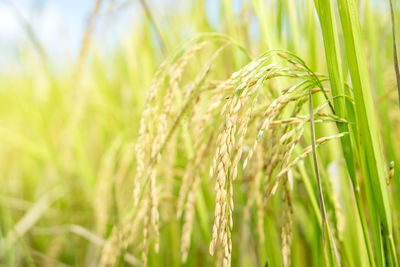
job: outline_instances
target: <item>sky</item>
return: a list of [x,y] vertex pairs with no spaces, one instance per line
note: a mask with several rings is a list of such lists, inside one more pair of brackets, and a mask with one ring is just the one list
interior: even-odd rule
[[[82,37],[87,24],[88,18],[95,2],[94,0],[0,0],[0,67],[4,67],[9,61],[13,59],[18,52],[17,47],[31,44],[21,21],[26,21],[31,25],[37,37],[52,60],[61,60],[72,57],[76,57],[79,51]],[[99,20],[102,23],[107,23],[107,35],[114,36],[120,36],[130,28],[141,15],[139,8],[138,1],[133,1],[121,11],[104,19],[105,8],[109,6],[110,0],[104,2],[103,8],[99,15],[104,17]]]
[[62,38],[63,42],[61,46],[70,45],[70,49],[74,49],[72,40],[76,39],[77,37],[81,36],[84,22],[91,7],[91,1],[70,0],[68,1],[45,1],[23,0],[0,0],[0,16],[1,20],[0,27],[0,42],[1,48],[7,48],[19,42],[23,41],[27,38],[17,13],[33,26],[36,34],[42,43],[48,48],[55,49],[60,46],[58,43]]
[[[20,16],[32,26],[38,38],[45,48],[49,53],[58,56],[71,53],[76,54],[79,49],[80,43],[86,24],[89,14],[93,7],[95,0],[0,0],[0,53],[11,53],[15,45],[28,41],[26,33],[21,25]],[[127,2],[123,10],[112,16],[107,16],[107,32],[116,36],[121,35],[132,27],[135,23],[135,18],[139,24],[142,9],[138,0],[103,0],[103,9],[100,14],[106,14],[106,9],[111,2],[118,3]],[[165,12],[176,12],[180,9],[189,4],[190,0],[147,0],[154,16],[165,16]],[[220,1],[210,0],[206,0],[207,20],[217,28],[219,23]],[[232,5],[234,10],[239,10],[241,0],[233,0]],[[173,7],[169,11],[168,7]]]

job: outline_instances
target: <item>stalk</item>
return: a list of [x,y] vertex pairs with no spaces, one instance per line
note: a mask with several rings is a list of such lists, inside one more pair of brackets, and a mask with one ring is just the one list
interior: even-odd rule
[[[333,4],[331,0],[315,0],[315,6],[320,20],[323,37],[325,52],[333,99],[335,111],[339,117],[345,118],[351,122],[352,120],[348,115],[346,108],[345,96],[349,94],[345,90],[341,66],[340,49],[339,50],[338,34],[335,27],[336,23],[335,17],[333,11]],[[364,214],[363,213],[363,206],[359,191],[359,187],[355,171],[355,166],[354,157],[350,135],[347,135],[340,139],[348,171],[352,184],[357,206],[358,213],[362,226],[364,241],[367,249],[369,261],[371,266],[375,266],[375,264],[369,237],[368,230]],[[355,133],[354,130],[350,131],[348,124],[338,122],[337,126],[340,133],[347,132],[351,132],[354,137]]]
[[397,266],[397,261],[395,252],[390,244],[392,239],[392,217],[389,203],[389,199],[385,179],[385,167],[380,145],[375,110],[372,98],[370,81],[361,33],[360,24],[357,8],[354,0],[338,0],[339,11],[348,59],[349,69],[352,82],[355,103],[356,125],[358,129],[359,139],[358,145],[360,153],[360,162],[361,170],[367,186],[366,189],[369,202],[370,217],[372,222],[372,232],[375,246],[379,249],[381,242],[381,227],[383,242],[389,249],[384,251],[385,256],[381,257],[380,250],[376,253],[379,266],[385,265],[385,259],[393,259],[393,266]]

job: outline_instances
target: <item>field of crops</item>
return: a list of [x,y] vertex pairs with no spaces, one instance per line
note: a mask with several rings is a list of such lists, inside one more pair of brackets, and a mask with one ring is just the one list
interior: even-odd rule
[[[375,266],[400,266],[400,84],[396,40],[400,26],[400,2],[396,0],[251,0],[164,0],[93,0],[75,58],[54,54],[43,44],[38,32],[11,1],[6,2],[18,18],[27,42],[13,44],[13,58],[0,51],[7,59],[0,69],[0,266],[284,266]],[[106,49],[99,36],[112,29],[105,20],[127,10],[131,6],[135,6],[132,23],[112,46]]]

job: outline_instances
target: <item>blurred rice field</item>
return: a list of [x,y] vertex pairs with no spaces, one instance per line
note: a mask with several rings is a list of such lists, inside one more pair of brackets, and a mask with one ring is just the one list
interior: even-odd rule
[[[399,24],[392,32],[393,21],[400,22],[400,7],[398,1],[393,0],[393,18],[390,11],[390,1],[354,0],[229,0],[153,1],[96,0],[90,2],[81,36],[74,36],[77,48],[69,51],[61,38],[50,45],[43,40],[41,30],[24,12],[35,14],[35,6],[46,6],[52,1],[36,1],[22,13],[19,1],[4,1],[0,3],[18,22],[21,36],[1,51],[0,70],[0,266],[7,266],[389,266],[399,266],[400,248],[400,126],[399,96],[393,51],[393,32],[398,35]],[[40,11],[34,21],[41,20]]]

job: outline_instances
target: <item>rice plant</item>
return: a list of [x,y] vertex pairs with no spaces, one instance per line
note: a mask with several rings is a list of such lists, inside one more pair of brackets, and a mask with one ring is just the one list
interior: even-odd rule
[[[210,1],[190,1],[181,14],[165,7],[163,17],[156,1],[141,0],[136,2],[95,0],[90,13],[75,61],[56,68],[28,22],[22,21],[30,43],[15,47],[21,66],[11,65],[0,73],[0,174],[0,262],[2,266],[351,266],[398,266],[400,229],[399,162],[399,79],[396,36],[396,23],[399,12],[396,1],[385,2],[345,0],[217,1],[218,14],[210,11]],[[143,18],[109,54],[95,38],[101,21],[136,3]],[[217,16],[218,25],[212,25],[210,16]]]

